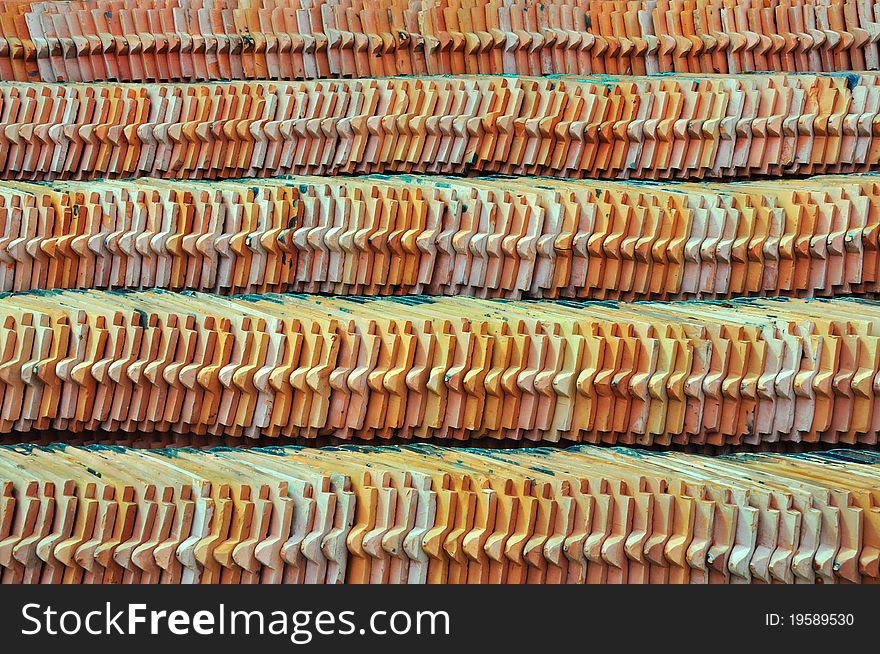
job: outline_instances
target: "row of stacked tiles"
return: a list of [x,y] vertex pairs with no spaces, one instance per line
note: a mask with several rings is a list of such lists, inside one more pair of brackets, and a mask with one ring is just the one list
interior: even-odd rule
[[161,450],[63,446],[0,448],[0,578],[5,583],[225,583],[229,584],[326,583],[571,583],[877,583],[880,574],[880,457],[843,450],[820,455],[703,457],[594,448],[499,451],[427,447],[390,448]]
[[595,182],[504,178],[471,179],[427,177],[298,178],[186,183],[148,179],[131,182],[0,183],[0,291],[65,288],[202,290],[224,294],[274,291],[380,295],[417,294],[520,298],[659,299],[756,295],[827,296],[845,294],[875,295],[880,281],[880,176],[850,176],[703,186],[683,183],[652,186],[630,182]]
[[151,176],[171,178],[216,178],[377,172],[494,173],[580,177],[670,179],[866,171],[880,163],[880,74],[807,74],[791,75],[559,78],[468,77],[401,78],[343,81],[124,85],[0,84],[0,174],[5,179],[35,179]]
[[303,79],[434,74],[651,74],[662,72],[828,71],[877,69],[880,32],[876,4],[868,0],[839,1],[787,0],[757,3],[746,0],[614,0],[480,0],[386,0],[378,4],[356,0],[266,0],[262,2],[181,2],[177,0],[54,2],[6,1],[0,17],[0,79],[28,81],[179,81],[233,79]]
[[0,432],[38,430],[160,432],[233,437],[508,439],[635,444],[755,445],[778,442],[877,443],[880,426],[880,304],[863,300],[741,300],[729,302],[637,303],[526,302],[416,296],[382,299],[271,295],[228,298],[203,294],[158,292],[45,291],[4,296],[0,301],[4,322],[0,330]]

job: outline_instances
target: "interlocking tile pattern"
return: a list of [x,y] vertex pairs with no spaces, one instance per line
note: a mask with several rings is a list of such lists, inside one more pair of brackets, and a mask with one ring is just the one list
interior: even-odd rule
[[473,179],[413,176],[340,178],[296,177],[283,179],[184,183],[151,179],[121,182],[0,183],[0,291],[66,288],[199,290],[227,294],[274,291],[380,295],[419,294],[517,298],[655,299],[733,297],[744,295],[832,296],[844,293],[874,295],[880,281],[880,176],[866,175],[708,185],[678,183],[652,186],[630,182],[602,182],[522,178]]
[[253,294],[230,299],[208,294],[153,292],[45,291],[0,297],[4,321],[0,331],[0,432],[37,430],[160,432],[236,437],[436,438],[458,440],[481,438],[635,444],[755,445],[774,442],[876,444],[880,428],[880,304],[865,300],[742,300],[723,302],[648,303],[504,301],[416,296],[382,299]]
[[221,178],[277,176],[284,174],[337,174],[382,172],[489,173],[632,179],[691,179],[869,171],[880,163],[880,141],[874,132],[880,110],[880,74],[806,74],[561,78],[466,76],[327,81],[178,84],[0,84],[0,177],[7,180],[151,176],[169,178]]
[[0,79],[26,81],[185,81],[263,79],[288,80],[434,74],[652,74],[666,72],[712,72],[877,70],[880,32],[875,5],[867,0],[840,1],[652,0],[645,1],[571,0],[522,1],[478,0],[384,0],[377,2],[337,0],[258,0],[254,2],[166,0],[55,2],[23,2],[7,0],[0,9]]
[[[270,448],[160,449],[21,445],[0,447],[0,583],[871,583],[880,579],[880,456],[844,450],[816,454],[703,457],[581,445],[568,449],[450,449],[429,445],[303,449],[291,442],[433,439],[444,444],[530,442],[739,448],[812,447],[814,443],[876,445],[880,427],[880,269],[880,177],[865,174],[880,165],[880,72],[880,59],[880,9],[866,0],[489,0],[138,0],[0,1],[0,256],[0,435],[5,439],[41,434],[131,436],[133,443],[274,443]],[[787,182],[770,177],[825,174]]]
[[56,446],[0,448],[0,578],[5,583],[266,583],[451,583],[694,583],[876,583],[880,577],[880,463],[877,455],[843,450],[818,455],[702,457],[582,446],[566,450],[501,451],[428,447],[234,450],[137,450]]

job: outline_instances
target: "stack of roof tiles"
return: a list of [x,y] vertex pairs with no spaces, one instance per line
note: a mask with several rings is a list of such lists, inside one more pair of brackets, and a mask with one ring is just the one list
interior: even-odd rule
[[880,420],[880,305],[855,301],[738,301],[730,303],[547,303],[413,297],[382,299],[265,295],[224,298],[213,295],[78,291],[10,295],[0,299],[4,322],[0,329],[1,431],[60,430],[154,431],[240,437],[437,438],[460,440],[482,437],[603,443],[735,445],[781,442],[877,443]]
[[0,291],[17,291],[64,288],[200,290],[223,294],[275,291],[376,295],[420,294],[512,298],[617,299],[621,300],[791,296],[876,295],[880,281],[880,177],[850,175],[781,182],[769,181],[729,184],[647,184],[518,178],[498,179],[425,176],[299,177],[268,180],[184,183],[161,180],[79,182],[47,184],[0,183]]
[[120,83],[64,84],[0,83],[0,158],[5,179],[41,179],[150,176],[194,179],[274,176],[288,174],[410,173],[490,173],[622,179],[718,178],[868,171],[880,162],[880,147],[874,127],[880,111],[880,73],[649,77],[607,76],[554,78],[482,76],[369,79],[331,81],[129,85]]
[[[2,1],[0,17],[0,439],[156,442],[179,437],[199,448],[222,442],[260,447],[149,449],[11,445],[0,448],[0,581],[14,583],[868,583],[880,579],[880,457],[853,449],[821,454],[699,456],[593,446],[761,448],[876,445],[880,427],[880,176],[880,27],[873,4],[859,0],[648,0],[488,0],[142,0]],[[514,441],[590,443],[565,450],[463,448]],[[290,439],[383,444],[313,449],[286,446]],[[404,444],[422,438],[458,448]]]
[[333,0],[137,0],[3,1],[0,72],[6,79],[54,81],[184,81],[258,79],[303,79],[438,74],[653,74],[667,72],[712,72],[877,70],[880,29],[872,4],[866,0],[847,2],[782,1],[757,5],[743,0],[654,0],[630,2],[603,0],[387,0],[376,2]]
[[0,449],[0,578],[5,583],[395,583],[682,583],[705,584],[784,583],[876,583],[880,578],[880,515],[876,506],[880,457],[847,451],[807,456],[756,455],[712,458],[582,446],[568,450],[487,451],[425,447],[306,449],[139,450],[65,447]]

